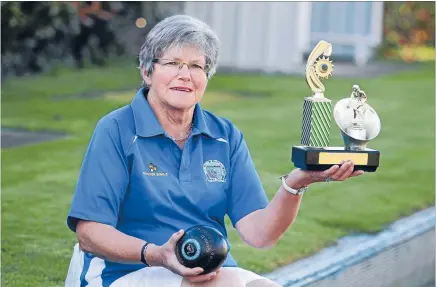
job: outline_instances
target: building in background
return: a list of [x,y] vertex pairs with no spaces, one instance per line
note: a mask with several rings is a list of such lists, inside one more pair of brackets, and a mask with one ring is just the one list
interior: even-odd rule
[[220,65],[225,68],[245,70],[257,70],[267,72],[274,72],[293,73],[294,69],[304,64],[307,56],[319,40],[325,40],[333,44],[333,54],[336,59],[350,60],[359,65],[365,65],[372,57],[383,39],[383,2],[185,2],[184,13],[198,18],[209,24],[217,33],[222,42],[222,49]]

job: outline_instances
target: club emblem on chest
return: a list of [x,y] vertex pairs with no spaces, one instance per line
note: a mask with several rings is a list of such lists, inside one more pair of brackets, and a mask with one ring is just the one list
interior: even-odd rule
[[220,161],[216,160],[207,160],[203,165],[203,170],[205,174],[205,177],[208,182],[225,182],[226,172],[226,170],[224,166]]

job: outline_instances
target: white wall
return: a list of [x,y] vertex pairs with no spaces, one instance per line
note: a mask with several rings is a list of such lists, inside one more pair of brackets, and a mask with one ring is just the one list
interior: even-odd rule
[[307,48],[310,41],[310,2],[185,2],[185,13],[198,18],[210,25],[212,29],[216,32],[222,43],[221,52],[220,66],[241,69],[286,72],[291,72],[296,64],[302,64],[302,54]]
[[333,57],[352,57],[357,65],[365,65],[371,57],[375,47],[382,42],[383,2],[349,2],[185,2],[185,8],[184,13],[198,18],[209,24],[217,33],[222,43],[220,66],[237,69],[258,70],[269,72],[294,72],[306,64],[304,59],[321,39],[333,44]]

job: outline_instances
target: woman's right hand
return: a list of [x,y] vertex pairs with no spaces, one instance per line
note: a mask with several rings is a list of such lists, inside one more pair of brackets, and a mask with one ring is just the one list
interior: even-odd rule
[[192,268],[188,268],[182,265],[178,260],[176,256],[175,251],[176,245],[178,241],[184,234],[184,230],[180,230],[179,232],[173,234],[167,242],[161,246],[151,244],[147,250],[147,256],[146,260],[153,266],[161,266],[168,269],[174,273],[178,274],[192,282],[202,282],[210,280],[214,278],[218,274],[220,270],[206,274],[202,275],[197,275],[203,272],[203,269],[200,267]]

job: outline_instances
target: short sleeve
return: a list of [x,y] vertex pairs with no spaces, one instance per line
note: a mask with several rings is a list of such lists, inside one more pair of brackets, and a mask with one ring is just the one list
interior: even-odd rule
[[78,219],[93,221],[114,226],[116,226],[117,222],[119,209],[127,187],[128,186],[129,176],[127,160],[121,142],[120,131],[117,122],[113,119],[104,116],[98,123],[89,144],[82,164],[67,221],[68,227],[75,232]]
[[268,199],[263,188],[261,181],[256,170],[243,135],[240,131],[234,128],[232,141],[234,144],[234,149],[231,155],[230,181],[227,204],[227,213],[234,227],[240,219],[254,211],[264,208],[268,205]]

